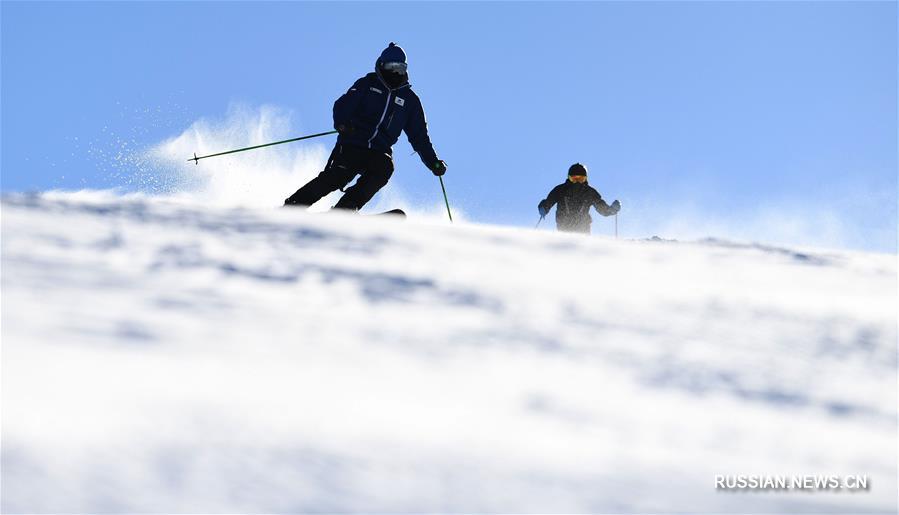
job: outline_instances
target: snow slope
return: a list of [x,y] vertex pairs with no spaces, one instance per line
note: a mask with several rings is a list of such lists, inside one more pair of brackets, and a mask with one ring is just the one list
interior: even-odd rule
[[[897,510],[897,256],[793,249],[725,242],[618,241],[495,227],[441,226],[285,210],[229,209],[147,199],[45,194],[2,199],[2,512],[321,512],[364,511],[595,512],[860,512]],[[872,487],[865,492],[719,492],[713,486],[717,474],[809,474],[868,475]]]

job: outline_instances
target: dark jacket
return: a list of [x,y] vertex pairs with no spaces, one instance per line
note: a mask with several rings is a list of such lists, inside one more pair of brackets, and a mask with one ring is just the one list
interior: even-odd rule
[[601,198],[598,191],[593,188],[587,183],[578,183],[568,181],[553,188],[547,197],[539,203],[539,207],[548,210],[557,204],[556,216],[557,229],[564,231],[589,233],[592,221],[589,211],[591,206],[604,216],[611,216],[617,212]]
[[350,89],[335,102],[333,112],[335,128],[340,125],[351,126],[355,129],[351,134],[342,134],[338,136],[338,144],[346,144],[359,147],[377,149],[392,155],[392,147],[397,141],[401,131],[405,131],[411,145],[426,166],[431,167],[438,159],[428,135],[426,119],[420,100],[412,90],[408,82],[394,89],[389,88],[376,72],[372,72],[356,81]]

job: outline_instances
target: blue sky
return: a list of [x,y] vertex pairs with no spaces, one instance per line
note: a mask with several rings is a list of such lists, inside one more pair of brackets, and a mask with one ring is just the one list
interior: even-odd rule
[[[2,191],[130,187],[120,173],[110,173],[95,149],[126,140],[133,152],[178,135],[198,119],[223,119],[232,105],[280,107],[293,113],[290,136],[330,129],[332,102],[357,78],[370,70],[377,55],[390,40],[402,45],[409,53],[411,82],[425,104],[434,145],[450,167],[445,180],[451,201],[473,221],[532,227],[537,220],[536,205],[577,160],[589,167],[592,184],[609,200],[622,200],[621,233],[631,236],[691,237],[705,235],[896,252],[897,156],[897,4],[893,2],[771,2],[387,3],[148,2],[46,3],[2,2]],[[402,138],[395,149],[397,169],[392,182],[408,196],[440,202],[437,184]],[[596,215],[594,232],[608,234],[612,225]],[[300,184],[284,184],[285,197]]]

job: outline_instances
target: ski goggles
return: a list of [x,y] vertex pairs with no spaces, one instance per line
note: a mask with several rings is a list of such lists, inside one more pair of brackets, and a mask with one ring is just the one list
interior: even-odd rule
[[405,74],[407,71],[407,63],[397,62],[386,62],[382,64],[382,68],[386,71],[402,74]]
[[586,175],[571,175],[567,177],[571,182],[580,183],[584,183],[588,180]]

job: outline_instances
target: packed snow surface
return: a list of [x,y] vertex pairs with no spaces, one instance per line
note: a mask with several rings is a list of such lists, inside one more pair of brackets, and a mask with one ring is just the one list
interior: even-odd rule
[[[629,241],[470,225],[451,226],[280,209],[235,209],[146,199],[44,194],[2,199],[2,512],[633,512],[860,512],[897,510],[897,256],[787,248],[713,240],[695,242]],[[868,491],[716,492],[715,475],[798,475],[868,476]]]

